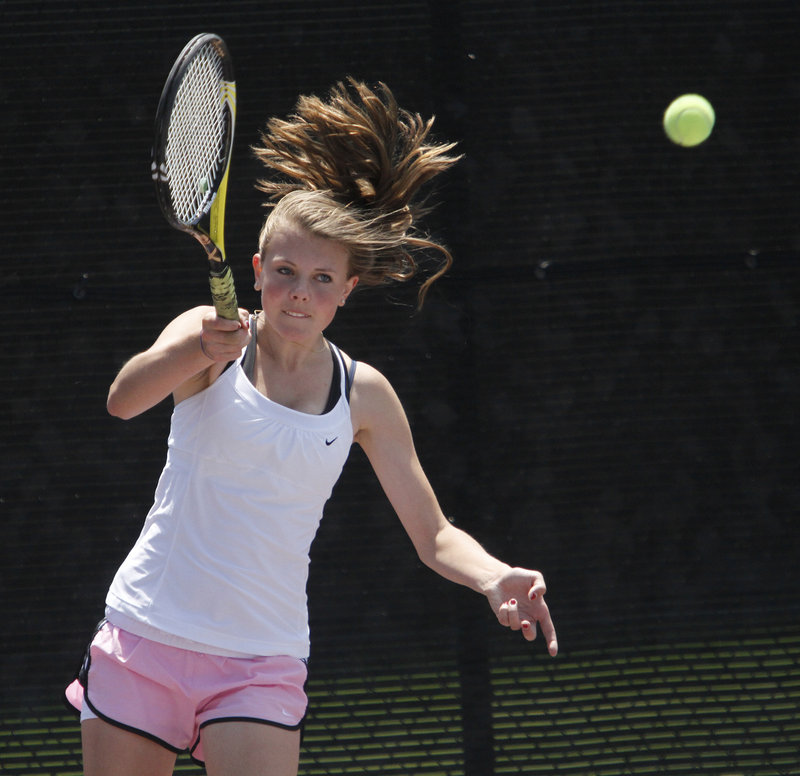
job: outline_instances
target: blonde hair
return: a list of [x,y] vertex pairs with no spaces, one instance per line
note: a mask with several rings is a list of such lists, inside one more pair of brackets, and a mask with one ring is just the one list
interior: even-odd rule
[[359,276],[359,285],[372,286],[411,279],[419,269],[415,255],[432,251],[439,254],[442,260],[434,273],[424,281],[419,292],[420,307],[431,284],[445,273],[453,261],[449,250],[418,230],[419,219],[432,209],[420,195],[420,189],[436,175],[452,166],[461,157],[450,155],[455,143],[431,143],[429,136],[434,119],[423,120],[420,115],[399,108],[389,88],[381,82],[375,90],[353,79],[338,83],[331,90],[326,100],[313,96],[300,96],[293,115],[286,119],[271,118],[253,153],[279,180],[263,179],[256,186],[268,195],[267,205],[272,207],[258,242],[262,253],[276,230],[290,223],[315,235],[341,243],[350,252],[350,274]]

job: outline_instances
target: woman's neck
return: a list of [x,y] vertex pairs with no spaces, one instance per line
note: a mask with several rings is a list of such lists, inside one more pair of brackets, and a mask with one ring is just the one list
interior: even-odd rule
[[257,312],[255,319],[255,332],[257,348],[275,362],[290,370],[297,369],[314,360],[321,354],[329,350],[328,344],[322,333],[317,334],[314,340],[304,341],[290,340],[282,336],[271,326],[262,313]]

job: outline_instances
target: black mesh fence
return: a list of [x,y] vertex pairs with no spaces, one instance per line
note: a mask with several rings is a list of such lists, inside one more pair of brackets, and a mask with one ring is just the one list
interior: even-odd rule
[[[225,236],[244,306],[250,306],[248,268],[263,213],[252,184],[259,172],[248,152],[267,116],[290,111],[297,93],[322,90],[347,75],[390,83],[402,105],[436,116],[440,136],[460,140],[465,159],[443,185],[429,225],[455,252],[456,264],[420,314],[412,314],[414,288],[357,294],[330,331],[331,340],[388,375],[406,405],[422,460],[448,514],[504,560],[543,569],[563,649],[556,661],[496,627],[483,601],[442,581],[421,566],[360,451],[355,448],[315,541],[309,590],[313,638],[311,703],[300,772],[310,774],[697,774],[768,776],[799,774],[798,433],[800,242],[797,157],[800,150],[800,6],[789,1],[669,2],[477,2],[117,3],[4,0],[0,14],[7,36],[1,85],[6,322],[0,337],[3,466],[0,675],[0,772],[79,774],[79,729],[59,700],[100,612],[108,581],[139,530],[164,458],[169,406],[125,424],[104,414],[105,391],[116,370],[177,312],[208,299],[202,257],[193,241],[168,229],[158,211],[148,171],[153,115],[165,74],[185,41],[204,28],[223,35],[236,61],[240,107]],[[672,98],[684,92],[703,92],[718,111],[714,135],[696,149],[679,149],[663,137],[661,114]],[[198,771],[184,758],[178,771]]]
[[[577,651],[550,665],[516,655],[502,655],[491,663],[492,703],[484,724],[494,743],[493,772],[499,774],[589,774],[600,776],[713,773],[770,776],[798,773],[800,681],[800,631],[782,628],[761,636]],[[310,687],[311,714],[306,727],[300,773],[318,776],[337,774],[435,774],[455,776],[465,775],[462,679],[455,664],[432,663],[395,672],[390,665],[363,676],[331,669]],[[57,707],[38,706],[5,713],[0,730],[0,770],[18,774],[80,774],[79,733],[73,719]],[[181,756],[176,773],[203,773],[185,756]]]

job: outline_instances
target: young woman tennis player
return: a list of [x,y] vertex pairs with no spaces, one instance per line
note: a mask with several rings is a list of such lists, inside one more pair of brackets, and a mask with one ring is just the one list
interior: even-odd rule
[[273,204],[252,263],[262,311],[232,321],[218,317],[212,307],[193,308],[168,324],[151,347],[125,364],[109,390],[108,409],[114,416],[133,418],[172,394],[175,404],[165,465],[140,537],[115,576],[106,599],[106,619],[95,636],[78,680],[68,688],[68,697],[81,711],[86,776],[171,774],[178,751],[189,750],[211,776],[290,776],[297,773],[309,642],[306,596],[309,547],[353,441],[361,445],[422,561],[444,577],[485,594],[500,623],[532,640],[540,628],[551,656],[558,651],[555,630],[544,599],[545,583],[539,571],[508,567],[445,518],[417,458],[406,416],[392,387],[376,369],[351,359],[323,336],[326,329],[355,288],[413,277],[417,250],[439,251],[444,265],[422,287],[423,293],[451,261],[447,251],[416,232],[420,211],[415,198],[422,184],[455,162],[451,145],[434,145],[428,139],[431,123],[398,108],[389,90],[352,82],[335,86],[326,99],[301,98],[291,119],[270,121],[255,154],[283,180],[260,182]]

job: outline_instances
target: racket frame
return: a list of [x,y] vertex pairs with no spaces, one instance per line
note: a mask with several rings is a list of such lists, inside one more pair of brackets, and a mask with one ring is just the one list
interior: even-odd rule
[[[188,42],[175,61],[165,82],[156,111],[154,143],[152,147],[151,172],[156,186],[157,198],[164,217],[173,228],[192,235],[204,248],[207,254],[212,298],[219,315],[234,320],[238,320],[238,307],[231,269],[226,260],[224,237],[224,225],[228,181],[235,126],[236,106],[236,86],[231,56],[223,39],[212,33],[200,33]],[[224,142],[218,157],[219,161],[212,180],[207,181],[207,191],[211,194],[191,222],[182,221],[175,213],[166,163],[166,149],[171,116],[183,78],[199,52],[209,45],[213,47],[222,67],[222,93],[223,119],[225,123]]]

